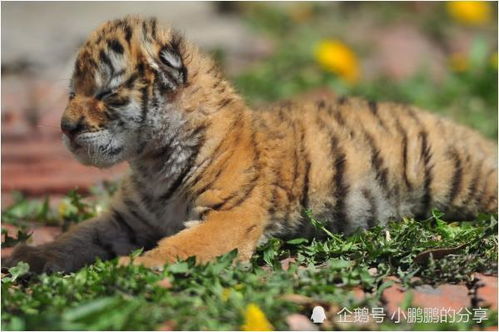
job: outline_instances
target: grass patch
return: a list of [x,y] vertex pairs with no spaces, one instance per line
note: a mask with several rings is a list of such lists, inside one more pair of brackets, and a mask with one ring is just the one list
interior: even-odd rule
[[[348,237],[330,233],[307,211],[307,217],[315,226],[321,240],[294,239],[287,241],[272,239],[260,248],[249,264],[237,264],[233,262],[236,253],[232,252],[207,265],[197,266],[192,259],[167,265],[163,272],[154,272],[141,267],[119,267],[116,260],[96,263],[70,275],[50,275],[32,276],[27,282],[26,267],[21,264],[11,270],[12,277],[2,277],[2,330],[155,330],[163,324],[182,330],[223,330],[240,329],[244,320],[244,310],[252,302],[259,306],[276,329],[289,329],[285,319],[289,314],[300,313],[310,317],[313,303],[319,303],[329,308],[382,307],[381,291],[392,283],[385,278],[390,275],[398,276],[405,285],[411,287],[413,277],[419,277],[426,283],[436,284],[446,282],[469,282],[473,271],[492,272],[497,271],[497,217],[492,215],[484,215],[472,222],[451,223],[442,221],[440,214],[434,211],[432,218],[420,221],[406,219],[367,230],[361,230]],[[441,259],[433,259],[431,255],[416,264],[415,259],[428,249],[462,247]],[[407,329],[417,327],[387,322],[380,326],[372,325],[363,328]],[[285,298],[286,293],[311,298],[311,303],[296,303]],[[434,328],[471,329],[474,322],[452,325],[435,325]],[[354,296],[353,288],[361,288],[368,294],[364,300]],[[492,326],[495,321],[492,316],[480,326]],[[295,259],[287,269],[283,268],[283,260]],[[24,217],[18,210],[18,218],[10,221],[19,223]],[[77,205],[93,206],[79,198]],[[339,328],[332,322],[329,328]],[[38,204],[27,201],[26,206]],[[52,215],[58,214],[49,210]]]

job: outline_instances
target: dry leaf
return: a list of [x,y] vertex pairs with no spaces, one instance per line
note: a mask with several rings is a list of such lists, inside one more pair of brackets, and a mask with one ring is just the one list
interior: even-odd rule
[[309,297],[297,294],[286,294],[282,296],[281,295],[281,299],[286,301],[294,303],[303,305],[307,304],[311,304],[316,302],[314,299]]
[[463,244],[461,245],[456,247],[448,248],[439,248],[431,249],[424,251],[420,253],[414,258],[414,262],[420,264],[426,263],[429,259],[430,255],[433,256],[433,259],[439,259],[444,257],[450,254],[452,254],[463,248],[467,246],[469,244]]

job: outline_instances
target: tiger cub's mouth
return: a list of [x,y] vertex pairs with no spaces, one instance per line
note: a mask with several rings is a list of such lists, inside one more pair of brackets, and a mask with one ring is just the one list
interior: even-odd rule
[[105,167],[109,167],[122,160],[122,156],[124,151],[123,144],[117,139],[110,134],[108,130],[101,130],[96,132],[88,132],[79,134],[70,138],[69,136],[63,135],[63,141],[65,145],[78,161],[85,165],[95,166],[100,168]]

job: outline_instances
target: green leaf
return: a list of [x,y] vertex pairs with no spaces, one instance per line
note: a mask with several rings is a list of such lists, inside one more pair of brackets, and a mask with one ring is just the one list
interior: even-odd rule
[[186,262],[178,262],[168,266],[167,270],[171,272],[172,273],[185,273],[189,271],[189,264]]
[[28,264],[24,262],[18,262],[16,266],[9,268],[9,272],[11,276],[10,279],[13,282],[17,280],[20,277],[24,275],[29,272],[29,264]]
[[289,240],[285,243],[290,244],[296,245],[299,244],[306,243],[310,240],[303,238],[294,238],[296,239]]

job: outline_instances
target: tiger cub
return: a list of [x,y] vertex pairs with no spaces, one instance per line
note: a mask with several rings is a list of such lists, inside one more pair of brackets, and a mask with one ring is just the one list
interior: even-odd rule
[[497,146],[473,131],[412,107],[389,103],[368,102],[355,98],[336,98],[316,102],[286,103],[261,111],[251,110],[223,77],[213,61],[173,30],[159,25],[154,18],[127,17],[106,23],[91,34],[78,53],[70,86],[69,100],[61,121],[64,143],[81,163],[98,167],[106,167],[125,161],[130,164],[130,173],[124,180],[108,211],[80,224],[51,243],[35,247],[23,245],[16,248],[7,265],[25,260],[33,272],[74,271],[99,258],[105,260],[120,256],[120,264],[131,263],[126,255],[140,247],[147,251],[132,262],[153,268],[175,260],[195,256],[198,262],[205,262],[237,248],[239,260],[249,260],[258,243],[271,236],[313,236],[313,229],[301,213],[308,208],[334,232],[345,233],[404,217],[426,218],[432,208],[439,208],[450,219],[473,218],[479,212],[497,211]]

